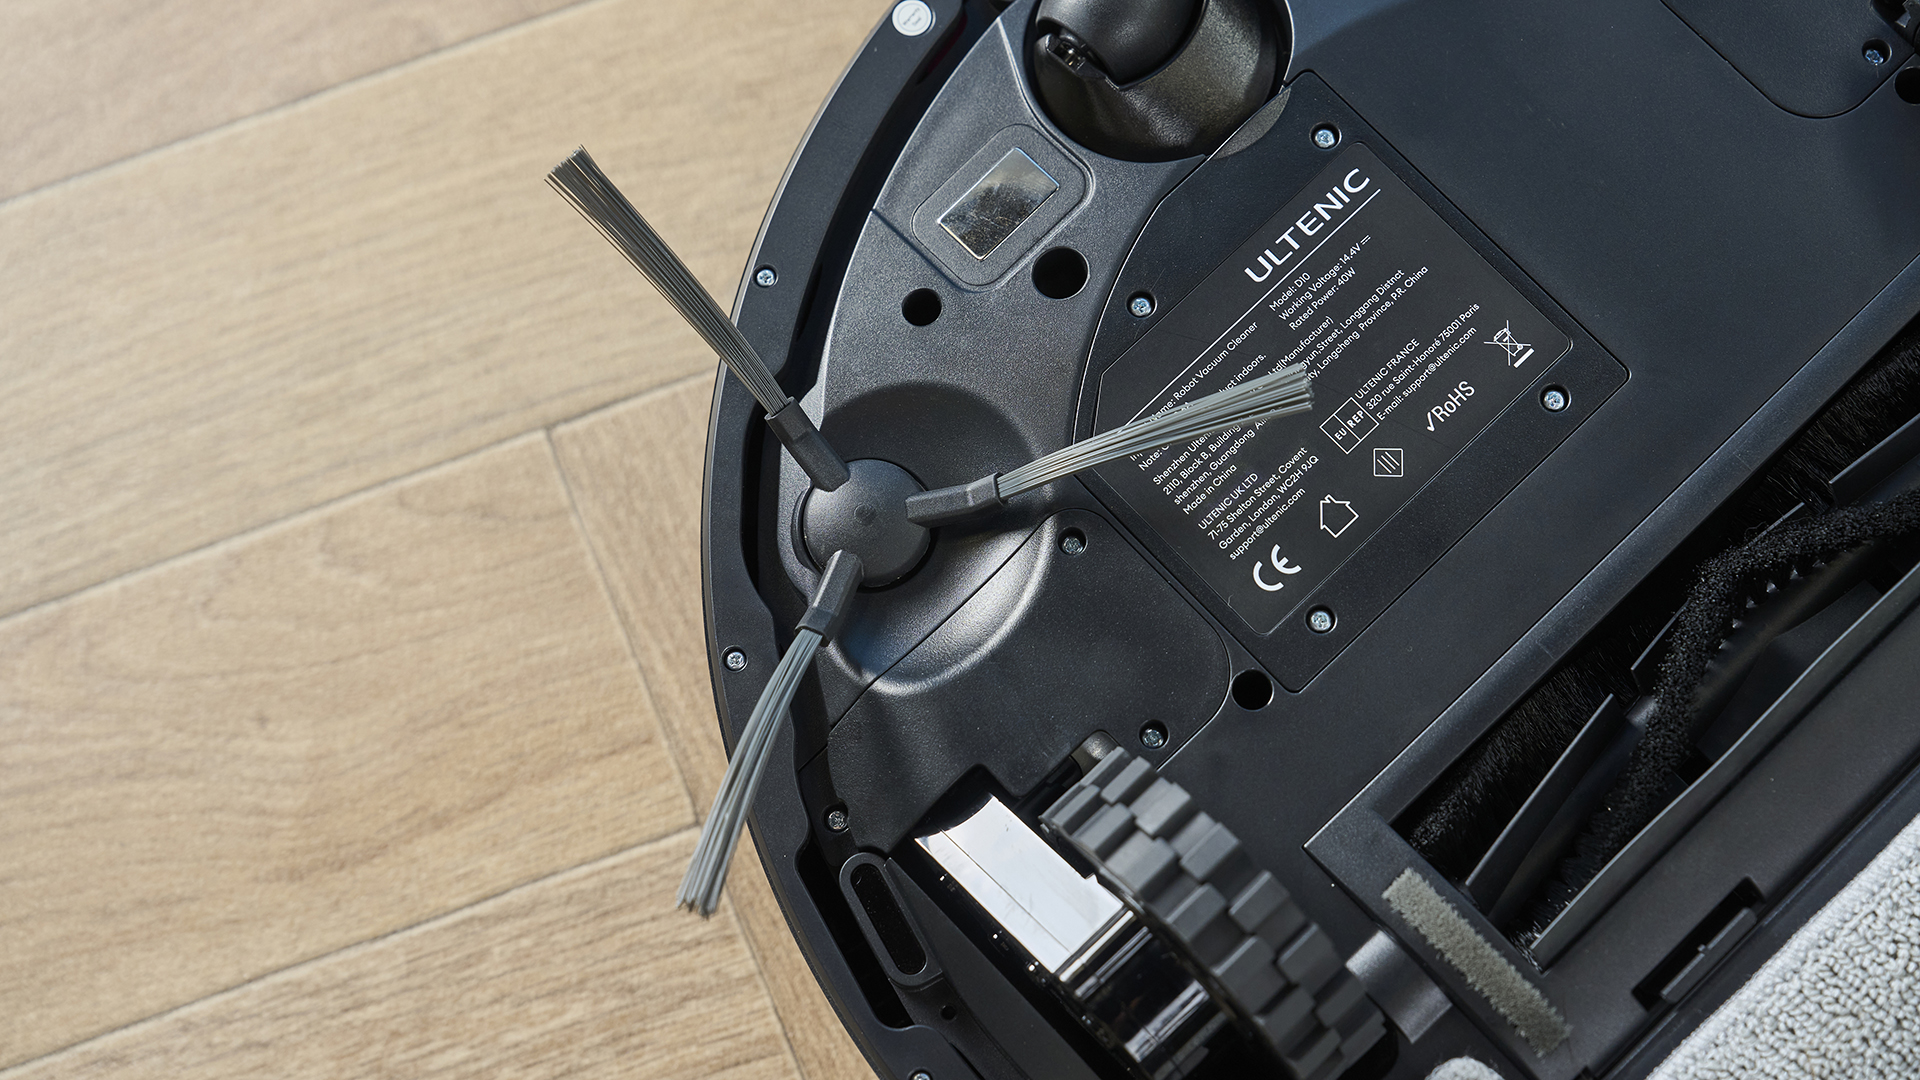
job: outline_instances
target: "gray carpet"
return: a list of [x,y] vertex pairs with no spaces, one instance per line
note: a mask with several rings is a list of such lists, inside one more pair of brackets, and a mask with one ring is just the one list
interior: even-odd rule
[[1499,1074],[1483,1063],[1471,1058],[1456,1058],[1443,1063],[1430,1073],[1426,1080],[1501,1080]]
[[1920,1077],[1920,820],[1910,824],[1866,870],[1812,920],[1654,1074],[1652,1080],[1732,1080],[1738,1078],[1845,1078],[1855,1080]]

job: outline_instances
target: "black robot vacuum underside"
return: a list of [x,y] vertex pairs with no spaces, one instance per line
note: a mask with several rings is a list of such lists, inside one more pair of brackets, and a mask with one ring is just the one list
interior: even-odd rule
[[[733,747],[839,550],[867,571],[798,687],[750,810],[760,857],[820,983],[880,1074],[950,1080],[1241,1076],[1415,1078],[1458,1056],[1537,1080],[1645,1075],[1920,811],[1920,617],[1920,338],[1920,74],[1900,4],[1315,0],[906,0],[882,19],[820,112],[770,209],[733,309],[737,325],[851,470],[844,487],[820,489],[768,429],[748,388],[723,370],[711,418],[703,543],[708,646],[723,733]],[[1297,364],[1311,377],[1313,409],[1112,460],[1001,499],[978,484],[1063,447]],[[960,514],[906,516],[905,495],[973,484]]]

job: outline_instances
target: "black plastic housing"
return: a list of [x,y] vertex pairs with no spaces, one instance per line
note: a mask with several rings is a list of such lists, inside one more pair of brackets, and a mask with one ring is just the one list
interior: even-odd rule
[[[1745,773],[1819,789],[1851,777],[1853,795],[1826,820],[1778,821],[1778,848],[1715,861],[1718,822],[1762,813],[1733,784],[1660,861],[1555,963],[1535,964],[1456,890],[1454,904],[1572,1020],[1568,1044],[1540,1058],[1378,899],[1396,875],[1422,861],[1392,826],[1404,809],[1752,477],[1920,308],[1920,109],[1895,92],[1903,52],[1868,79],[1820,50],[1754,52],[1662,0],[1581,6],[1482,0],[1452,5],[1292,0],[1276,71],[1284,88],[1210,155],[1145,162],[1104,155],[1055,125],[1029,85],[1031,0],[1006,7],[933,0],[934,29],[910,38],[882,19],[797,152],[746,266],[779,268],[775,287],[742,286],[734,307],[741,328],[844,456],[892,460],[932,489],[1001,471],[1092,432],[1100,376],[1340,149],[1363,143],[1575,346],[1538,384],[1570,391],[1571,407],[1551,413],[1525,393],[1314,595],[1340,615],[1333,629],[1254,634],[1099,480],[1060,482],[961,529],[938,531],[923,564],[898,584],[867,594],[804,688],[755,804],[753,825],[765,868],[813,971],[877,1071],[894,1077],[1103,1076],[1098,1049],[1000,968],[989,943],[929,896],[900,847],[969,783],[1037,799],[1087,734],[1104,729],[1204,801],[1348,956],[1384,926],[1454,1003],[1417,1041],[1398,1036],[1395,1080],[1465,1053],[1516,1077],[1643,1076],[1920,808],[1902,738],[1866,731],[1863,717],[1906,725],[1916,651],[1906,591],[1888,591],[1852,657]],[[751,397],[722,373],[711,421],[702,552],[710,664],[724,736],[732,743],[818,576],[791,538],[805,478],[766,435]],[[990,263],[960,263],[922,228],[921,210],[1015,127],[1062,188]],[[887,969],[840,885],[854,856],[883,876],[938,976]],[[1060,247],[1085,258],[1087,284],[1063,300],[1034,287],[1033,263]],[[1771,47],[1797,32],[1783,5],[1761,5],[1740,33]],[[1243,707],[1227,688],[1250,671],[1277,688],[1270,701]],[[940,301],[925,325],[903,318],[902,299],[920,289]],[[1792,95],[1837,86],[1851,95],[1833,112]],[[849,812],[844,833],[820,825],[833,806]],[[756,662],[731,672],[720,658],[737,647]]]

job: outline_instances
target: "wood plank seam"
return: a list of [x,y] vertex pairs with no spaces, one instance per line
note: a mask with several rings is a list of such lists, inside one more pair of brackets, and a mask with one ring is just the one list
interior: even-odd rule
[[[586,526],[572,479],[559,459],[552,434],[559,423],[547,427],[547,446],[573,512],[576,527],[589,551],[608,603],[616,615],[638,676],[657,715],[664,715],[639,660],[633,633],[613,595],[611,582],[598,547]],[[752,957],[758,979],[770,1002],[778,1002],[758,940],[735,905],[728,902],[722,907]],[[699,380],[712,380],[714,373],[704,373],[682,379],[589,411],[561,423],[573,423],[614,408],[637,403],[646,398],[665,396]],[[689,764],[681,761],[682,751],[663,721],[662,730],[697,823],[705,821],[705,810],[699,804],[688,777]],[[774,1011],[782,1043],[795,1070],[805,1080],[831,1080],[812,1077],[792,1043],[792,1039],[776,1004]],[[747,847],[755,856],[750,872],[759,869],[754,841],[749,837]]]
[[[490,454],[145,579],[114,594],[46,613],[32,624],[9,627],[1,711],[22,721],[17,739],[0,739],[0,758],[17,765],[6,873],[0,935],[24,948],[0,947],[17,1012],[0,1022],[7,1065],[352,943],[692,825],[693,817],[641,683],[593,569],[550,456],[527,434]],[[163,799],[181,814],[124,812],[130,801]],[[422,691],[430,671],[464,672],[471,677]],[[250,666],[202,660],[250,653],[271,661]],[[167,941],[194,954],[166,964]]]
[[[33,613],[63,605],[109,587],[117,587],[151,573],[331,511],[489,453],[505,445],[537,434],[546,439],[552,456],[551,430],[657,394],[667,393],[694,382],[713,379],[713,372],[704,372],[668,380],[612,402],[597,405],[578,414],[504,436],[495,441],[411,471],[336,496],[121,573],[0,615],[0,627]],[[592,555],[604,589],[606,579],[597,554],[580,523],[578,506],[565,474],[554,462],[573,509],[575,526]],[[632,640],[623,619],[620,624],[631,655]],[[618,2],[614,0],[585,0],[589,3]],[[676,756],[676,771],[684,773]],[[696,809],[696,818],[705,816]]]
[[265,521],[212,541],[170,555],[145,565],[0,615],[0,628],[29,615],[73,602],[111,587],[120,587],[159,571],[287,527],[291,527],[428,476],[438,471],[455,467],[545,430],[537,428],[516,433],[434,463],[322,501],[283,516]]
[[[795,1071],[804,1080],[831,1080],[812,1077],[802,1062],[787,1029],[786,1020],[781,1014],[772,982],[756,938],[736,906],[723,898],[723,909],[753,962],[758,981],[773,1012],[782,1044]],[[757,852],[752,852],[757,869]]]
[[[687,828],[623,848],[592,860],[548,873],[403,927],[396,928],[259,975],[195,999],[84,1038],[0,1070],[0,1080],[6,1080],[60,1055],[68,1054],[104,1040],[158,1024],[192,1010],[206,1008],[265,983],[381,945],[404,936],[425,932],[487,905],[496,903],[526,890],[562,883],[569,877],[589,874],[602,866],[658,846],[675,843],[696,832],[698,828]],[[730,901],[723,900],[722,907],[754,956],[749,936],[743,933]],[[793,1051],[768,995],[767,1002],[791,1061]],[[761,971],[759,982],[765,990],[766,978]],[[754,965],[759,969],[757,954]]]
[[715,370],[681,378],[587,411],[546,428],[549,446],[555,457],[556,467],[574,510],[577,527],[592,556],[610,604],[627,642],[657,715],[662,718],[662,731],[687,792],[695,821],[704,823],[710,807],[693,785],[695,766],[689,748],[682,743],[677,725],[668,723],[659,699],[648,682],[638,656],[635,627],[631,625],[627,608],[616,601],[613,582],[596,536],[586,525],[573,479],[558,456],[558,449],[552,441],[557,428],[587,421],[597,415],[640,404],[650,399],[665,397],[697,383],[713,381],[718,369],[717,360]]
[[[550,434],[560,428],[572,426],[641,402],[646,399],[666,395],[696,383],[712,383],[721,370],[721,363],[716,357],[711,368],[689,375],[683,375],[636,392],[620,399],[597,404],[574,415],[553,421],[545,427]],[[745,280],[745,266],[743,262],[742,279]]]
[[551,20],[620,1],[616,0],[577,0],[562,7],[527,18],[351,78],[214,126],[60,178],[31,189],[0,199],[0,210],[56,192],[76,182],[126,167],[145,159],[271,119],[278,115],[369,83],[398,75],[427,62],[485,45],[506,35],[531,30]]
[[[661,715],[658,703],[639,660],[630,628],[620,616],[620,608],[613,595],[605,567],[586,527],[573,486],[558,457],[550,427],[542,432],[543,443],[568,504],[575,532],[588,555],[602,596],[618,627],[629,659],[649,706],[657,717]],[[667,757],[679,782],[692,818],[697,824],[703,817],[687,778],[687,773],[672,739],[665,737],[665,724],[661,723],[663,739],[667,747]]]

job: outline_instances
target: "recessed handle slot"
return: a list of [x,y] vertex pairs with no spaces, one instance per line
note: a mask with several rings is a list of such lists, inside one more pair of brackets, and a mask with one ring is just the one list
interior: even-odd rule
[[853,856],[844,866],[840,876],[841,886],[864,933],[890,979],[903,986],[912,987],[923,985],[941,973],[938,965],[932,962],[927,948],[887,872],[885,861],[869,852]]
[[1648,1009],[1679,1003],[1758,923],[1757,910],[1765,900],[1749,878],[1740,882],[1634,989],[1634,997]]

